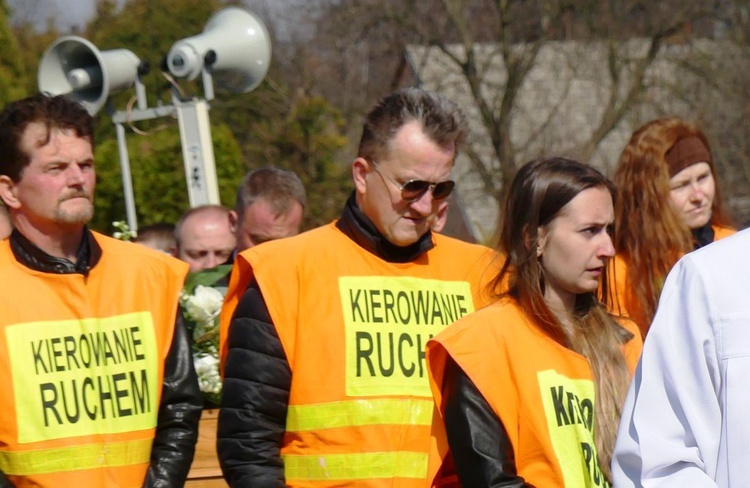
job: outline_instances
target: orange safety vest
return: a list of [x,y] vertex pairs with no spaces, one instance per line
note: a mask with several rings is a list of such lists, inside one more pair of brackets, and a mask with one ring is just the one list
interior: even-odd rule
[[102,250],[101,260],[87,274],[50,274],[29,269],[15,259],[7,239],[0,243],[0,358],[0,383],[4,386],[0,399],[0,470],[17,486],[83,487],[96,486],[142,487],[149,465],[163,382],[163,366],[171,345],[179,296],[188,266],[170,257],[143,247],[94,234]]
[[[627,297],[632,291],[628,279],[628,263],[624,256],[617,255],[610,262],[608,272],[609,286],[613,297],[612,312],[615,314],[631,318],[635,320],[641,330],[641,333],[644,338],[651,323],[643,323],[643,319],[644,313],[639,305],[634,302],[634,297]],[[731,227],[718,226],[714,225],[714,242],[734,234],[738,231]]]
[[[512,300],[502,299],[494,304],[466,317],[431,340],[426,347],[431,386],[438,412],[442,419],[442,389],[445,367],[449,356],[461,368],[477,387],[505,427],[514,451],[518,475],[534,486],[580,488],[602,486],[607,484],[599,468],[593,436],[594,390],[593,376],[587,359],[557,343],[539,330]],[[442,421],[435,421],[433,437],[438,445],[437,454],[430,458],[430,479],[433,487],[452,484],[441,471],[448,449]],[[636,326],[630,321],[623,321],[623,325],[635,336],[622,347],[631,376],[641,353],[642,342]]]
[[238,282],[246,283],[256,277],[292,370],[292,379],[285,434],[281,449],[288,487],[424,487],[426,483],[430,430],[433,408],[427,377],[424,349],[429,338],[459,318],[475,310],[484,301],[483,284],[493,277],[487,270],[495,254],[489,248],[434,234],[435,247],[410,263],[389,263],[369,253],[331,224],[294,237],[251,248],[237,257],[232,275],[229,297],[243,294]]

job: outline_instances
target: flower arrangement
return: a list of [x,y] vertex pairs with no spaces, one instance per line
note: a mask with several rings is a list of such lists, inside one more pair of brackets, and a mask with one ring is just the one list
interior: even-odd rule
[[227,288],[227,278],[232,267],[228,264],[189,274],[180,299],[180,304],[188,333],[192,340],[193,359],[201,391],[203,392],[206,407],[216,407],[220,403],[222,383],[219,371],[218,346],[219,332],[219,316]]

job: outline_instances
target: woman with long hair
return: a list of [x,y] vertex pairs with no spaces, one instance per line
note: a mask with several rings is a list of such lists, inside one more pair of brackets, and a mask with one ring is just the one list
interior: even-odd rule
[[614,311],[632,318],[638,325],[644,337],[654,316],[662,286],[667,273],[682,255],[735,232],[723,204],[716,177],[716,170],[708,141],[704,133],[696,126],[676,118],[665,118],[649,122],[633,133],[619,160],[614,179],[618,192],[618,199],[615,211],[615,246],[617,257],[613,262],[616,301]]
[[431,458],[430,468],[434,486],[450,485],[456,474],[461,486],[474,488],[496,486],[608,486],[610,478],[610,463],[622,403],[643,344],[636,326],[630,321],[617,322],[601,299],[606,296],[607,263],[615,254],[610,234],[614,219],[614,185],[594,168],[568,159],[554,158],[529,162],[518,171],[507,192],[499,230],[499,252],[505,259],[492,285],[498,299],[492,305],[468,315],[441,332],[427,344],[427,356],[431,385],[440,417],[432,426],[440,453]]

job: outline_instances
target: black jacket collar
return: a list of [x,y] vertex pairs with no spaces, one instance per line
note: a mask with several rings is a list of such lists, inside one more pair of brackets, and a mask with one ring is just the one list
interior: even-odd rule
[[709,223],[699,228],[692,230],[694,241],[695,249],[700,248],[713,242],[715,235],[714,230],[710,222]]
[[414,261],[421,255],[434,247],[431,232],[427,232],[416,242],[408,246],[396,246],[385,238],[377,229],[370,219],[357,207],[354,191],[347,201],[341,217],[336,224],[341,231],[364,249],[388,262],[399,263],[405,263]]
[[46,253],[37,247],[17,230],[13,230],[10,237],[10,246],[17,261],[29,268],[41,272],[57,274],[81,274],[87,277],[89,272],[100,260],[103,251],[90,231],[86,226],[83,237],[78,249],[75,264],[69,260],[52,256]]

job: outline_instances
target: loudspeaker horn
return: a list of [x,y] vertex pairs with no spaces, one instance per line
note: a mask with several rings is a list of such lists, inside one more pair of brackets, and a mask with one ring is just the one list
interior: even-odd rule
[[240,7],[227,7],[217,12],[210,18],[201,34],[177,41],[171,48],[166,58],[166,65],[169,72],[176,77],[193,80],[200,75],[204,67],[210,69],[211,73],[224,72],[228,75],[219,84],[234,92],[241,93],[249,92],[258,86],[265,76],[269,68],[271,57],[270,37],[264,23],[253,13]]
[[120,49],[101,51],[91,42],[78,36],[65,36],[54,41],[46,50],[40,62],[38,74],[38,82],[39,90],[54,95],[65,95],[82,104],[92,116],[102,108],[110,94],[132,87],[138,77],[138,71],[141,61],[134,53],[126,49]]

